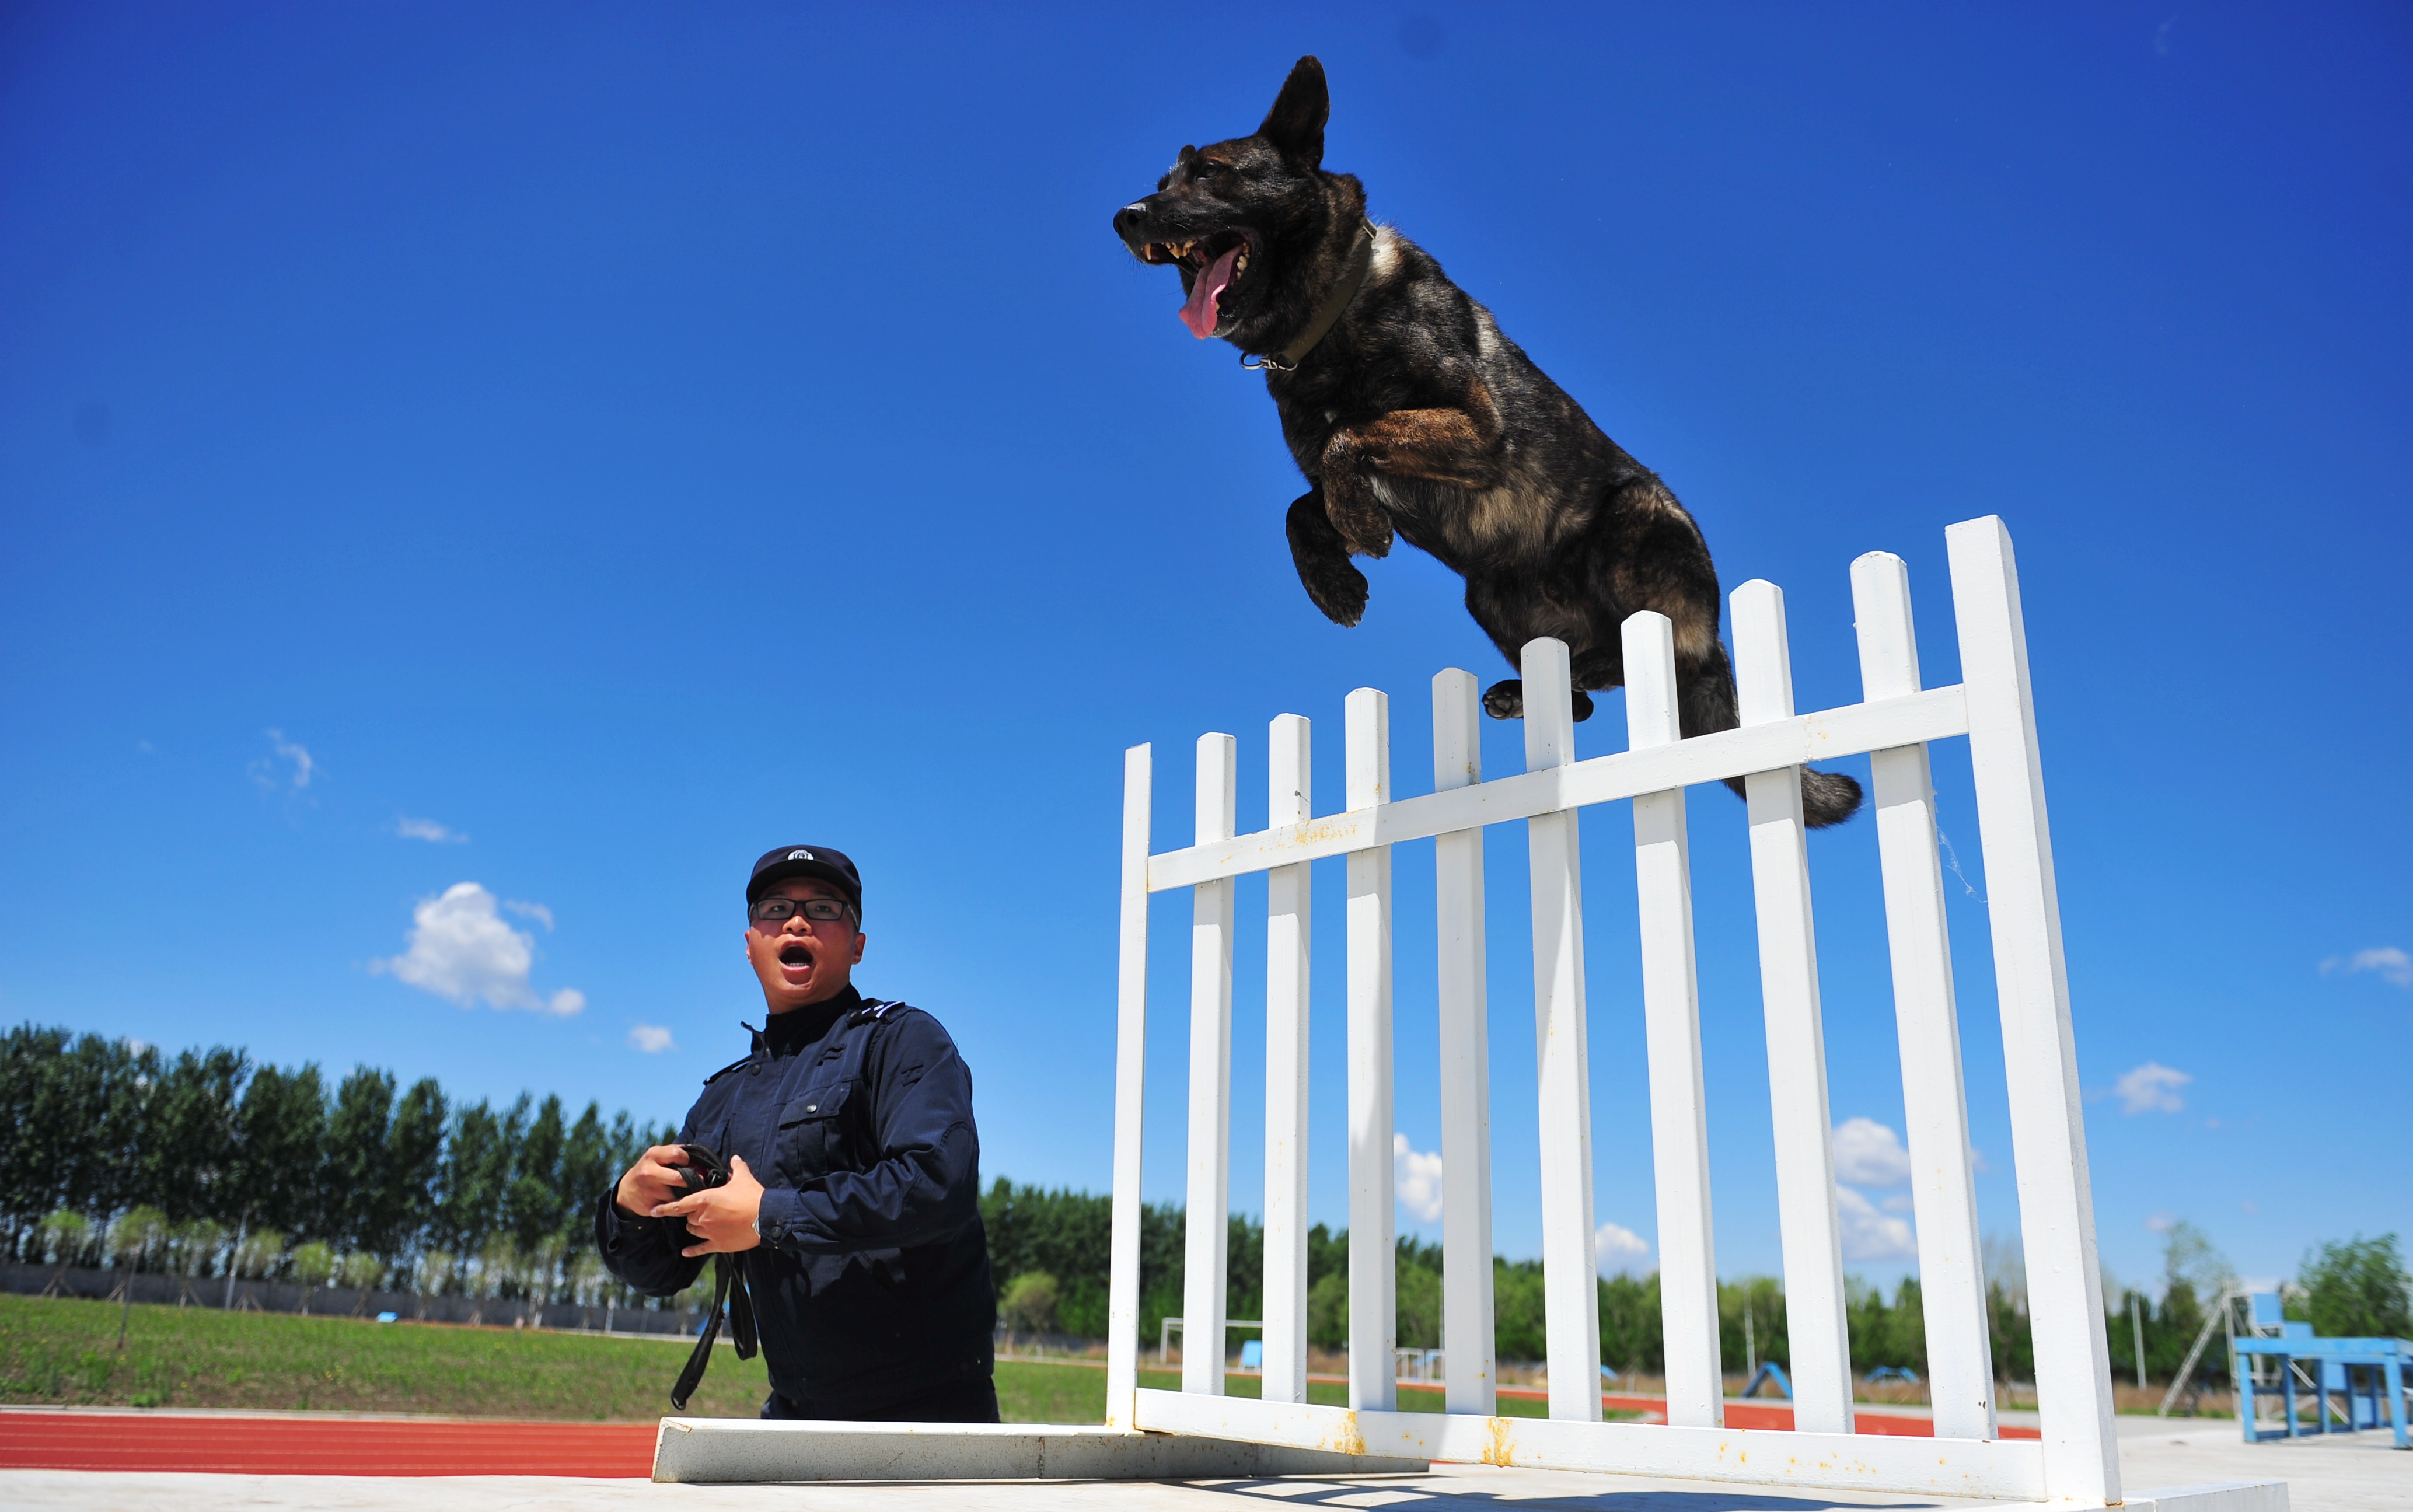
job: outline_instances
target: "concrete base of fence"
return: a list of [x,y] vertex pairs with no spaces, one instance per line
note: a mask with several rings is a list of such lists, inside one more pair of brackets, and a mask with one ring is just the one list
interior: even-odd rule
[[1150,1480],[1243,1478],[1290,1475],[1362,1475],[1424,1473],[1428,1462],[1283,1447],[1198,1436],[1132,1432],[1098,1426],[809,1422],[673,1417],[660,1422],[652,1479],[685,1483],[1058,1479]]
[[2132,1512],[2288,1512],[2287,1486],[2284,1481],[2225,1482],[2148,1491],[2128,1497],[2124,1505]]

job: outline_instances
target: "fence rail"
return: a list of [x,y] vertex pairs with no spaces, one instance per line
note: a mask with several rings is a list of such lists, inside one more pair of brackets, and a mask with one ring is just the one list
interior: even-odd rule
[[[1237,833],[1235,738],[1212,734],[1198,741],[1193,843],[1151,855],[1152,749],[1125,753],[1108,1416],[1118,1425],[1366,1452],[1798,1485],[2116,1504],[2120,1499],[2099,1278],[2059,917],[2015,564],[2007,531],[1991,516],[1946,532],[1963,682],[1922,689],[1905,564],[1873,552],[1851,567],[1863,701],[1840,709],[1795,711],[1783,591],[1755,580],[1731,595],[1740,728],[1680,739],[1671,626],[1648,612],[1624,624],[1628,750],[1575,761],[1567,647],[1544,639],[1524,647],[1526,772],[1482,779],[1474,678],[1453,668],[1432,681],[1436,782],[1429,794],[1392,795],[1386,695],[1361,688],[1346,700],[1344,808],[1317,817],[1309,790],[1310,721],[1289,713],[1273,721],[1266,825]],[[1900,1442],[1856,1435],[1800,765],[1870,753],[1937,1437]],[[1268,884],[1265,1369],[1262,1401],[1224,1398],[1221,1351],[1192,1351],[1177,1394],[1137,1387],[1138,1241],[1150,893],[1192,888],[1186,1315],[1221,1325],[1228,1193],[1234,878],[1263,869]],[[1798,1426],[1789,1435],[1725,1430],[1684,788],[1732,778],[1745,783]],[[1578,813],[1586,807],[1631,801],[1668,1390],[1666,1426],[1601,1423]],[[2040,1445],[1998,1440],[1928,742],[1970,740],[2043,1419]],[[1529,830],[1550,1422],[1495,1419],[1482,827],[1518,821]],[[1442,1060],[1446,1414],[1393,1411],[1392,846],[1433,838]],[[1305,1219],[1310,912],[1308,863],[1345,856],[1351,1367],[1348,1409],[1306,1404]]]

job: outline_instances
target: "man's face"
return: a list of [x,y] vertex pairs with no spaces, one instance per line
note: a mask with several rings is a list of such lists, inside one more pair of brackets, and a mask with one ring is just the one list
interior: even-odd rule
[[820,879],[791,878],[770,885],[757,901],[777,897],[795,900],[832,899],[845,905],[846,912],[836,920],[813,921],[800,909],[783,921],[750,921],[745,937],[747,956],[762,986],[769,1013],[777,1014],[822,1001],[842,991],[850,984],[851,968],[862,959],[866,937],[857,930],[857,915],[842,891]]

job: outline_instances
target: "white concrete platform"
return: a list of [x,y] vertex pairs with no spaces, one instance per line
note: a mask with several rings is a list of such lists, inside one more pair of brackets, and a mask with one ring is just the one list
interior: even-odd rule
[[[808,1512],[1042,1512],[1113,1508],[1142,1512],[1246,1512],[1252,1507],[1397,1507],[1405,1512],[1827,1512],[1859,1507],[1955,1512],[2006,1512],[2013,1505],[1912,1496],[1792,1491],[1592,1474],[1437,1464],[1419,1475],[1136,1481],[850,1482],[773,1485],[654,1484],[643,1480],[537,1477],[391,1478],[0,1472],[0,1506],[25,1512],[81,1512],[168,1506],[179,1512],[326,1508],[333,1512],[735,1512],[775,1508]],[[2400,1512],[2413,1505],[2413,1455],[2394,1452],[2380,1434],[2246,1446],[2231,1423],[2180,1424],[2122,1419],[2121,1467],[2134,1512],[2233,1512],[2220,1497],[2153,1500],[2151,1490],[2287,1477],[2288,1512]]]
[[1385,1459],[1204,1437],[1130,1432],[1099,1426],[1005,1424],[947,1425],[671,1417],[660,1423],[653,1479],[663,1482],[724,1483],[1007,1479],[1161,1481],[1274,1477],[1303,1475],[1355,1476],[1426,1472],[1427,1460]]

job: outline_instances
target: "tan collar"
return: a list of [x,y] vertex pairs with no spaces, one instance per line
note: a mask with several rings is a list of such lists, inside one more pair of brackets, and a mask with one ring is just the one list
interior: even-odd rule
[[1245,369],[1279,372],[1295,371],[1299,362],[1328,334],[1370,275],[1375,232],[1369,222],[1360,221],[1352,247],[1349,263],[1300,335],[1280,351],[1251,363],[1247,352],[1241,354],[1240,363]]

